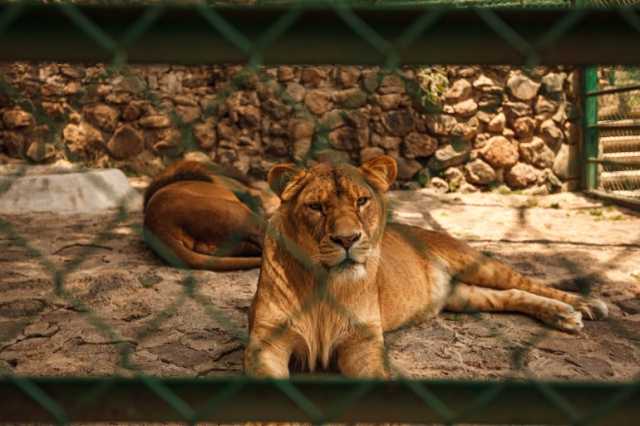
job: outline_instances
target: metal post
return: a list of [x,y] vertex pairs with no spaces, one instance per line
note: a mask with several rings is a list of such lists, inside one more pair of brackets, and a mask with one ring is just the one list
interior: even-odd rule
[[[640,382],[609,382],[595,383],[581,382],[475,381],[411,381],[350,380],[342,378],[296,378],[291,381],[255,380],[245,377],[189,379],[145,378],[0,378],[0,423],[107,422],[188,422],[239,423],[243,422],[376,423],[460,424],[588,424],[594,426],[636,426],[640,417]],[[569,411],[557,400],[571,402]]]
[[583,110],[584,114],[583,123],[583,130],[584,140],[582,162],[583,160],[583,188],[587,190],[593,190],[597,188],[598,184],[598,163],[591,161],[597,159],[599,150],[598,143],[599,143],[598,126],[598,96],[591,94],[598,89],[598,78],[596,66],[589,66],[584,69],[583,79]]
[[[0,21],[8,16],[10,25],[1,24],[0,61],[109,62],[126,53],[127,63],[154,63],[211,64],[246,63],[252,58],[264,65],[291,64],[341,64],[379,65],[386,62],[392,49],[399,63],[407,65],[444,64],[493,64],[527,65],[534,54],[537,65],[638,64],[640,33],[626,21],[625,15],[614,9],[591,9],[577,20],[567,21],[567,9],[527,9],[497,8],[490,13],[507,28],[517,29],[517,37],[523,41],[546,40],[550,29],[563,22],[572,29],[530,51],[514,40],[511,31],[498,33],[484,21],[488,17],[468,8],[442,8],[428,12],[417,5],[395,6],[406,2],[397,0],[393,2],[379,2],[386,6],[353,8],[354,19],[376,31],[376,43],[354,30],[354,23],[343,18],[339,9],[327,4],[296,2],[302,8],[298,15],[290,15],[287,7],[215,8],[215,16],[205,15],[207,9],[189,6],[161,5],[152,23],[146,23],[146,9],[143,5],[115,6],[73,4],[82,21],[71,23],[66,9],[61,9],[59,4],[39,4],[28,2],[0,3]],[[278,36],[271,36],[271,29],[276,22],[289,22]],[[225,28],[234,28],[243,36],[233,41]],[[392,43],[403,33],[409,38],[396,46]],[[421,32],[421,23],[427,16],[432,24]],[[380,40],[387,40],[387,47],[375,45]],[[251,56],[259,50],[259,57]]]

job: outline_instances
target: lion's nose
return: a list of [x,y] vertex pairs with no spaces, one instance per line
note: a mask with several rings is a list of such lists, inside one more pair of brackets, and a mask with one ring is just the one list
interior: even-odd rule
[[333,242],[341,246],[346,250],[347,250],[357,242],[361,238],[361,233],[357,232],[359,233],[354,233],[350,235],[342,236],[344,235],[334,235],[330,237]]

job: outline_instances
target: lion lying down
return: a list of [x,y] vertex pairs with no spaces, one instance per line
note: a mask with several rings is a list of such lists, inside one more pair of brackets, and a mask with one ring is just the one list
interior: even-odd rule
[[318,362],[326,369],[330,363],[347,376],[386,377],[389,373],[384,360],[383,333],[411,322],[428,319],[444,309],[452,311],[512,311],[525,313],[561,330],[576,331],[583,327],[582,318],[597,319],[607,317],[607,307],[602,301],[556,290],[524,276],[502,263],[484,256],[466,244],[445,234],[405,225],[386,223],[386,206],[383,194],[395,180],[397,169],[395,160],[384,155],[357,168],[346,165],[335,166],[320,164],[308,170],[299,170],[290,165],[276,165],[268,175],[269,184],[281,199],[282,204],[270,220],[263,250],[263,258],[258,286],[250,311],[250,339],[245,355],[245,371],[252,376],[288,377],[290,361],[295,360],[313,372]]
[[170,166],[152,181],[144,195],[144,238],[146,243],[167,262],[175,266],[218,271],[254,268],[259,266],[264,231],[262,203],[259,192],[247,186],[238,173],[210,164],[193,161],[179,161]]

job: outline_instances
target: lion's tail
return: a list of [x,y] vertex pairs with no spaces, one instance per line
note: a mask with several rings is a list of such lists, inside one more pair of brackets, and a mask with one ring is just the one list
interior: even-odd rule
[[260,267],[261,263],[261,256],[249,257],[212,256],[199,253],[188,248],[175,238],[169,237],[165,240],[161,240],[151,231],[145,227],[144,230],[144,238],[146,243],[164,260],[169,264],[175,267],[186,269],[196,269],[216,271],[226,271],[250,269]]
[[234,179],[246,185],[250,184],[249,179],[239,171],[231,166],[227,166],[190,160],[183,160],[176,162],[168,167],[161,173],[155,177],[145,191],[143,207],[145,208],[155,193],[161,189],[173,183],[181,181],[198,181],[213,182],[212,176],[217,175],[229,177]]

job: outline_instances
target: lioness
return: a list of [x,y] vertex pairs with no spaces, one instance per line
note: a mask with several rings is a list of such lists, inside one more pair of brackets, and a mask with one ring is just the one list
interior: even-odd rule
[[242,176],[224,168],[195,161],[182,160],[170,166],[153,180],[145,192],[144,201],[144,239],[151,248],[166,261],[176,266],[219,271],[254,268],[259,266],[264,231],[261,202],[255,191],[241,182]]
[[446,234],[406,225],[387,223],[384,193],[396,179],[397,165],[391,157],[381,156],[360,166],[319,164],[307,170],[300,170],[290,165],[275,165],[268,174],[269,185],[281,197],[281,205],[271,219],[265,240],[259,282],[250,313],[250,338],[244,361],[246,374],[257,376],[286,377],[289,373],[289,362],[295,360],[313,372],[318,362],[326,369],[330,364],[347,376],[386,377],[389,373],[384,361],[383,333],[408,323],[433,317],[443,309],[454,311],[512,311],[525,313],[562,330],[575,331],[582,329],[582,317],[597,319],[607,316],[607,307],[602,301],[556,290],[524,276],[502,263],[484,256],[466,244]]

